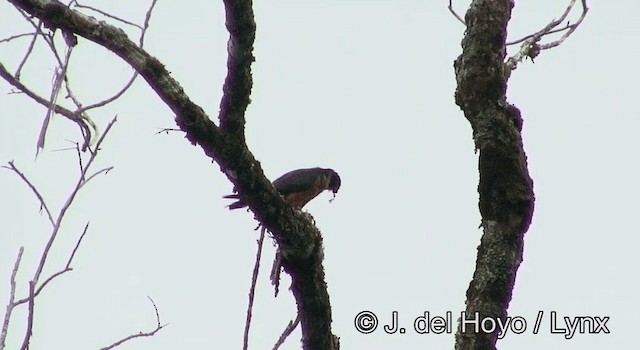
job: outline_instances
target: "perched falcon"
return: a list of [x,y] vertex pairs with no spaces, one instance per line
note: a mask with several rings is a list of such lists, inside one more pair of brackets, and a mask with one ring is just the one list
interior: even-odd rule
[[[279,177],[273,183],[274,186],[289,204],[295,208],[300,209],[319,194],[326,190],[331,190],[335,196],[339,189],[341,184],[341,179],[337,172],[332,169],[328,169],[316,167],[316,168],[299,169],[291,171]],[[239,194],[231,194],[223,197],[238,200],[228,206],[230,210],[246,207],[248,205],[240,198]]]

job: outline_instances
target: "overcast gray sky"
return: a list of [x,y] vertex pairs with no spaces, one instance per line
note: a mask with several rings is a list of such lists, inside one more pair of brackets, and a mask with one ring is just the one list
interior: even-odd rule
[[[463,310],[467,286],[473,273],[480,236],[477,190],[478,176],[470,126],[454,102],[455,81],[452,63],[459,53],[464,27],[447,12],[447,1],[280,1],[255,1],[256,30],[253,100],[247,112],[247,142],[270,179],[294,168],[319,166],[335,168],[344,181],[335,202],[325,193],[306,206],[324,235],[326,275],[333,309],[333,329],[345,349],[382,349],[453,348],[454,334],[415,334],[412,320],[428,311],[434,316]],[[80,194],[51,253],[47,273],[61,269],[87,220],[92,223],[73,265],[74,271],[59,278],[38,298],[33,348],[89,349],[102,347],[128,334],[153,329],[156,316],[146,296],[152,296],[167,327],[152,338],[134,341],[121,349],[240,348],[257,235],[251,213],[226,210],[222,196],[232,192],[232,185],[204,153],[177,133],[155,135],[160,128],[175,127],[172,113],[141,79],[119,101],[90,115],[102,129],[117,114],[118,120],[104,144],[95,169],[114,165],[113,171],[92,181]],[[591,11],[582,26],[561,46],[522,64],[511,76],[508,99],[521,109],[524,120],[523,139],[536,192],[536,207],[509,311],[529,323],[524,334],[509,334],[497,344],[500,349],[599,349],[632,348],[640,321],[637,316],[638,218],[640,185],[637,97],[640,54],[637,0],[590,2]],[[146,41],[147,50],[164,63],[194,101],[216,119],[226,68],[226,33],[222,1],[158,2]],[[54,211],[58,211],[78,176],[75,151],[59,151],[79,139],[77,128],[59,115],[52,120],[45,149],[35,160],[35,146],[45,110],[0,81],[0,164],[12,160],[38,186]],[[36,199],[13,172],[0,170],[0,304],[6,305],[11,268],[20,245],[26,247],[19,277],[19,297],[23,297],[50,229]],[[72,59],[70,75],[77,96],[88,104],[109,96],[127,81],[132,71],[116,56],[81,38]],[[265,246],[251,333],[252,349],[271,348],[296,309],[284,274],[281,295],[274,300],[268,277],[274,250],[270,241]],[[569,1],[517,1],[508,33],[512,40],[537,30],[561,14]],[[550,312],[555,310],[562,327],[563,317],[588,316],[608,317],[609,334],[579,334],[570,339],[550,332]],[[54,66],[41,45],[23,71],[22,80],[47,97]],[[374,311],[385,325],[396,310],[407,334],[357,333],[353,318],[362,310]],[[149,1],[108,4],[94,0],[93,5],[141,24]],[[0,2],[0,38],[29,30],[24,20],[7,2]],[[27,38],[13,45],[0,44],[0,61],[13,72],[28,42]],[[15,313],[8,348],[20,345],[25,310]],[[292,335],[283,349],[299,349],[299,330]],[[545,312],[538,335],[532,330],[538,311]],[[458,1],[454,5],[462,15],[469,1]]]

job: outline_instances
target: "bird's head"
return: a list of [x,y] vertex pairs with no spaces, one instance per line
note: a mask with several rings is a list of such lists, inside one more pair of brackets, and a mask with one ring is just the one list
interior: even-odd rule
[[329,184],[327,189],[331,190],[334,194],[335,195],[338,191],[341,185],[341,179],[337,172],[332,169],[326,169],[329,171],[330,181],[329,179]]

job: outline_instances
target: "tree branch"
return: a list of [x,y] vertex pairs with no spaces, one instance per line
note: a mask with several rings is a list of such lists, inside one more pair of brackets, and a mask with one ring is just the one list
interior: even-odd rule
[[[553,20],[543,28],[537,32],[526,36],[522,38],[506,44],[507,45],[513,45],[522,42],[520,50],[506,61],[505,66],[505,71],[508,77],[511,71],[516,69],[518,64],[528,56],[533,60],[541,51],[555,47],[559,45],[571,35],[580,25],[583,21],[589,9],[588,8],[586,0],[581,0],[582,10],[580,17],[573,23],[568,22],[564,27],[556,28],[564,22],[574,7],[577,0],[570,0],[569,4],[561,16],[557,19]],[[565,32],[559,39],[545,44],[540,44],[540,42],[545,36],[563,31]]]
[[277,341],[272,349],[273,350],[278,350],[280,346],[284,344],[284,342],[287,338],[295,329],[299,324],[300,320],[298,315],[294,320],[290,321]]
[[[255,28],[250,0],[225,1],[227,27],[231,35],[228,46],[228,70],[219,118],[221,127],[216,126],[205,113],[202,108],[191,101],[177,81],[173,79],[162,63],[130,40],[122,30],[72,10],[62,3],[54,0],[8,0],[31,15],[41,19],[47,27],[69,31],[96,43],[113,52],[132,66],[176,115],[175,121],[191,143],[200,146],[206,155],[216,161],[255,215],[257,220],[271,232],[278,243],[285,261],[283,265],[292,277],[292,287],[301,317],[304,349],[333,349],[337,347],[336,338],[330,333],[331,315],[329,300],[321,262],[323,258],[320,233],[308,217],[288,205],[265,176],[259,163],[248,149],[244,139],[244,114],[248,104],[251,85],[250,65],[253,60],[252,51]],[[312,328],[321,324],[322,328]]]
[[18,272],[22,256],[24,252],[24,247],[20,247],[16,260],[13,267],[10,279],[10,287],[9,300],[6,307],[6,311],[3,320],[2,328],[0,332],[0,350],[4,350],[6,338],[8,334],[8,329],[11,318],[12,312],[16,305],[14,304],[16,288],[17,285],[16,280],[17,272]]
[[[77,124],[82,131],[83,135],[87,138],[91,135],[90,129],[89,128],[82,118],[72,111],[64,107],[54,103],[51,103],[46,99],[40,96],[23,84],[6,69],[2,63],[0,63],[0,76],[20,91],[24,93],[36,102],[47,108],[52,108],[54,112],[62,115]],[[84,144],[88,146],[88,142]]]
[[158,309],[154,301],[149,297],[148,297],[154,308],[156,316],[156,327],[152,331],[146,332],[141,332],[127,336],[119,340],[108,346],[102,348],[99,350],[108,350],[113,349],[119,346],[124,343],[137,338],[145,337],[149,337],[155,335],[159,331],[166,326],[161,324],[159,313]]
[[228,55],[227,64],[228,71],[223,88],[224,95],[221,101],[219,118],[221,128],[237,138],[244,140],[245,111],[250,101],[250,94],[252,86],[251,63],[255,60],[253,56],[253,44],[255,37],[256,24],[255,24],[252,6],[252,1],[224,0],[226,15],[226,26],[230,34],[227,46]]
[[262,227],[259,238],[257,242],[257,248],[255,261],[253,270],[252,275],[251,284],[249,292],[249,299],[247,309],[245,326],[243,338],[243,350],[248,350],[249,333],[252,316],[254,300],[255,296],[255,290],[257,283],[257,279],[259,274],[260,260],[261,260],[263,244],[266,232],[266,228]]
[[41,210],[44,210],[49,220],[53,227],[55,227],[55,221],[50,210],[49,209],[43,197],[37,189],[26,176],[26,175],[19,170],[15,165],[14,161],[9,161],[7,166],[1,166],[4,168],[14,171],[28,186],[32,191],[39,201],[40,203]]

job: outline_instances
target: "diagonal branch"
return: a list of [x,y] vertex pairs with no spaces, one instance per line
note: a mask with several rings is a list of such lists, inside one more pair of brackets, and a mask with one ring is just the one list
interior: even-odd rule
[[290,321],[283,331],[281,335],[277,341],[272,349],[273,350],[277,350],[282,345],[283,345],[288,336],[294,331],[299,324],[300,320],[299,316],[297,316],[294,320]]
[[[132,86],[139,74],[135,69],[134,72],[128,82],[117,92],[110,97],[103,100],[84,107],[80,107],[76,112],[78,114],[82,114],[88,110],[101,107],[110,103],[118,99]],[[143,26],[131,24],[141,29],[141,33],[139,39],[140,48],[144,48],[144,41],[150,22],[151,17],[156,4],[158,0],[153,0],[146,14]],[[104,12],[94,8],[78,4],[76,0],[75,2],[76,6],[90,9],[108,16],[109,15]],[[125,23],[129,24],[131,23],[121,19],[117,19]]]
[[45,211],[49,220],[53,227],[55,227],[55,221],[50,210],[49,209],[43,197],[37,189],[26,176],[26,175],[19,170],[15,165],[14,161],[9,161],[7,166],[1,166],[4,168],[14,171],[28,186],[32,191],[39,201],[40,203],[41,209]]
[[292,276],[292,288],[301,318],[304,349],[337,349],[337,338],[331,334],[331,312],[322,263],[323,256],[322,239],[319,231],[307,216],[288,205],[265,176],[259,163],[247,147],[243,136],[244,114],[248,104],[251,84],[250,65],[253,59],[251,54],[255,32],[255,26],[250,0],[225,1],[227,17],[226,24],[230,31],[228,69],[222,104],[229,103],[229,108],[221,108],[220,118],[221,128],[215,125],[201,107],[192,102],[179,84],[169,73],[162,63],[130,40],[122,30],[72,10],[62,3],[52,0],[8,0],[25,11],[42,20],[45,26],[69,31],[96,43],[113,52],[132,66],[175,114],[176,123],[190,142],[201,147],[206,155],[212,158],[234,185],[262,225],[273,234],[284,257],[283,266]]
[[453,3],[451,2],[454,0],[449,0],[448,8],[451,14],[460,22],[464,25],[466,25],[465,21],[461,18],[461,16],[457,13],[453,7]]
[[[72,271],[71,264],[80,245],[82,241],[88,230],[89,223],[87,223],[82,233],[77,241],[75,246],[64,268],[46,278],[35,291],[33,296],[34,298],[38,296],[50,282],[65,273]],[[16,305],[19,305],[29,300],[25,298],[17,302],[16,301]]]

